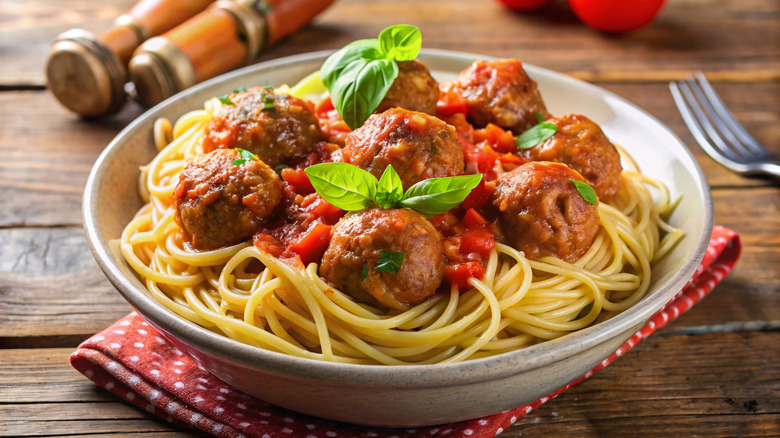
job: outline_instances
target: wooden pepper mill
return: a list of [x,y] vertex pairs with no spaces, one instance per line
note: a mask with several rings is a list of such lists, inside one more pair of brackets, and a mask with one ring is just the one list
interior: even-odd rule
[[152,106],[184,89],[237,67],[251,63],[263,49],[304,26],[335,0],[219,0],[210,7],[186,22],[158,37],[152,38],[145,42],[137,49],[128,66],[130,79],[135,86],[137,100],[147,106]]
[[46,61],[46,74],[48,85],[55,96],[67,109],[86,116],[98,116],[116,113],[126,101],[125,85],[127,81],[127,64],[136,48],[145,40],[173,28],[206,8],[213,0],[141,0],[133,6],[129,12],[117,18],[113,27],[97,37],[86,30],[74,29],[59,35],[52,46]]

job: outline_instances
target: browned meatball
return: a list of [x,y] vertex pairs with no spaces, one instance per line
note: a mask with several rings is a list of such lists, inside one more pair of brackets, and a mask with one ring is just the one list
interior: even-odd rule
[[570,179],[585,181],[580,174],[563,164],[548,162],[529,162],[505,174],[497,180],[496,190],[493,196],[493,203],[501,213],[499,223],[503,233],[510,244],[517,249],[523,251],[530,260],[546,256],[552,256],[568,262],[573,262],[580,258],[589,248],[599,229],[600,224],[597,206],[589,203],[583,199]]
[[370,116],[362,127],[350,133],[346,139],[346,144],[342,152],[343,161],[358,166],[379,178],[388,165],[392,165],[402,179],[404,190],[415,183],[429,178],[461,175],[464,169],[464,158],[459,139],[454,128],[436,117],[395,107],[383,113]]
[[[371,208],[346,216],[334,226],[330,243],[323,257],[320,272],[329,283],[359,301],[394,309],[404,310],[422,302],[435,293],[442,281],[445,261],[440,235],[429,221],[417,212],[407,209],[388,209]],[[382,250],[404,253],[403,263],[397,273],[377,272],[376,269]],[[363,272],[367,264],[367,276],[363,279]]]
[[492,61],[478,60],[462,72],[451,85],[451,90],[462,96],[466,100],[468,120],[478,127],[484,127],[491,123],[510,130],[517,135],[537,124],[535,113],[539,113],[546,118],[547,111],[535,81],[528,77],[520,61],[515,59],[503,59]]
[[276,94],[269,88],[256,87],[251,89],[231,95],[230,99],[234,104],[223,104],[216,111],[213,118],[208,124],[203,142],[203,149],[205,153],[220,148],[240,148],[250,151],[271,167],[287,163],[292,159],[302,157],[318,142],[323,138],[318,121],[309,105],[301,99],[285,94]]
[[438,82],[432,77],[427,67],[418,60],[398,62],[399,73],[377,109],[377,114],[389,109],[398,107],[426,113],[435,116],[439,94]]
[[234,160],[239,159],[239,153],[234,149],[220,149],[209,153],[197,156],[189,162],[180,175],[178,184],[174,192],[173,200],[176,211],[175,218],[193,248],[200,250],[210,250],[235,244],[250,238],[257,229],[261,219],[269,216],[282,199],[282,184],[277,174],[267,165],[261,161],[249,160],[242,164],[233,164]]
[[573,114],[567,114],[560,118],[551,117],[546,121],[556,125],[558,129],[554,135],[537,146],[520,151],[522,156],[535,161],[552,161],[564,163],[582,175],[594,188],[600,200],[609,203],[620,187],[622,169],[620,156],[616,148],[609,140],[598,125],[585,116]]

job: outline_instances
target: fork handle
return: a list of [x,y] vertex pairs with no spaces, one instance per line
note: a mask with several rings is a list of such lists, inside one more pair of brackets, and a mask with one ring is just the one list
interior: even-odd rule
[[766,163],[758,163],[757,168],[753,173],[760,174],[772,175],[776,177],[780,177],[780,164],[774,163],[768,162],[770,163],[764,162]]

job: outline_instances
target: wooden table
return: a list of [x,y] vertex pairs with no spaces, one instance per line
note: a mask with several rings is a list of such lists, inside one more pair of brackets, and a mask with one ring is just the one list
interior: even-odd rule
[[[780,182],[734,176],[703,154],[681,121],[666,84],[701,68],[740,120],[757,139],[780,156],[780,4],[775,0],[671,0],[653,25],[622,37],[605,35],[581,25],[562,0],[539,14],[512,14],[491,0],[389,0],[375,1],[341,0],[314,23],[263,55],[259,61],[315,50],[337,48],[354,39],[371,37],[390,24],[405,22],[421,27],[425,46],[511,57],[584,79],[633,101],[667,124],[691,148],[712,186],[716,222],[740,232],[744,246],[742,258],[734,272],[694,309],[652,336],[613,364],[517,422],[501,436],[780,436]],[[134,408],[98,388],[68,365],[67,357],[80,342],[131,310],[104,278],[87,247],[82,229],[81,198],[88,171],[106,143],[144,110],[132,103],[114,118],[85,122],[62,108],[45,88],[43,61],[51,41],[60,32],[78,26],[98,33],[133,4],[133,0],[3,0],[0,4],[0,282],[0,436],[114,435],[187,436],[185,432]]]

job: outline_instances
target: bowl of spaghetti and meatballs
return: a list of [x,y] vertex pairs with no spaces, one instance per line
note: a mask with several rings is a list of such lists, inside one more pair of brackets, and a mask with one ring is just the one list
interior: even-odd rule
[[[381,426],[413,426],[439,424],[500,412],[543,397],[583,375],[610,354],[677,293],[700,263],[712,226],[711,199],[700,169],[680,141],[657,120],[614,94],[566,76],[527,64],[453,52],[423,50],[406,74],[387,104],[353,132],[344,128],[327,104],[287,93],[281,84],[292,84],[320,68],[328,53],[301,55],[248,67],[193,87],[151,109],[125,129],[105,150],[92,171],[84,198],[85,229],[93,254],[113,285],[148,322],[211,373],[249,394],[289,409],[324,418]],[[634,162],[644,176],[664,183],[671,201],[682,199],[662,219],[683,233],[678,242],[651,266],[641,298],[617,289],[601,296],[607,317],[590,304],[571,304],[572,313],[524,335],[524,324],[500,315],[507,307],[512,314],[543,315],[546,310],[515,307],[521,295],[540,291],[513,289],[526,269],[558,264],[594,266],[609,262],[601,249],[610,246],[611,224],[629,199],[622,180],[635,173]],[[229,270],[228,290],[209,292],[205,283],[218,283],[219,274],[204,282],[189,276],[194,294],[237,296],[239,301],[224,304],[227,313],[242,311],[253,284],[267,283],[269,306],[289,315],[313,305],[322,314],[309,328],[324,322],[336,335],[327,340],[301,327],[271,347],[231,337],[215,325],[194,323],[176,311],[182,300],[173,295],[166,304],[150,296],[134,265],[121,250],[128,224],[144,222],[135,214],[151,199],[164,199],[160,206],[172,213],[152,220],[165,222],[160,241],[174,253],[209,254],[211,261],[199,259],[190,272],[204,272],[197,264],[217,263]],[[378,193],[391,197],[384,209],[376,202],[350,212],[325,200],[304,176],[307,167],[334,162],[356,169],[338,184],[377,200]],[[196,124],[209,133],[176,161],[153,161],[160,152],[152,139],[156,119],[185,120],[173,128],[173,137],[185,140]],[[443,179],[482,175],[455,208],[440,213],[419,208],[431,196],[458,191]],[[529,149],[518,149],[515,138],[542,122],[556,126],[555,133]],[[428,73],[439,86],[438,106],[431,115]],[[573,320],[587,322],[583,328],[563,333]],[[399,182],[390,185],[385,173],[391,165]],[[574,145],[588,154],[571,153],[573,137],[587,137]],[[140,166],[148,192],[137,191]],[[639,264],[625,269],[628,277],[646,269]],[[202,118],[204,102],[212,102],[208,119]],[[596,201],[582,193],[582,183],[591,188]],[[294,288],[310,295],[300,299],[289,294]],[[212,103],[225,94],[233,105]],[[282,330],[295,324],[277,317]],[[158,176],[175,167],[170,179]],[[595,294],[585,286],[582,296]]]

